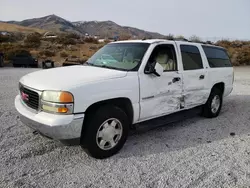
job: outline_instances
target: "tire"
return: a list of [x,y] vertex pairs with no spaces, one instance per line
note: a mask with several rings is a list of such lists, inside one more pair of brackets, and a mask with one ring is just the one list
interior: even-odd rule
[[[216,88],[213,88],[209,97],[206,103],[203,107],[202,114],[205,117],[210,118],[214,118],[218,116],[221,110],[222,105],[223,101],[223,94],[221,90]],[[213,103],[213,100],[219,100],[215,103]]]
[[46,69],[46,67],[45,62],[42,62],[42,69]]
[[[119,152],[127,140],[129,128],[129,123],[128,118],[125,112],[121,109],[115,106],[107,105],[109,106],[103,106],[98,109],[95,113],[91,113],[91,117],[89,117],[84,125],[85,126],[82,135],[81,144],[88,154],[93,157],[97,159],[104,159],[112,156]],[[111,143],[106,140],[113,140],[113,147]],[[116,135],[116,133],[112,131],[114,131],[121,133]],[[100,137],[96,136],[99,135]]]

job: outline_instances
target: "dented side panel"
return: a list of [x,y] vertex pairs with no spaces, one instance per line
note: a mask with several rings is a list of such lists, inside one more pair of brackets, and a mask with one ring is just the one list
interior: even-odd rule
[[[177,63],[178,67],[178,71],[174,72],[164,72],[161,77],[157,77],[153,75],[144,75],[144,69],[148,59],[153,49],[156,45],[151,45],[150,49],[147,53],[138,74],[139,78],[140,90],[140,116],[139,121],[143,121],[151,119],[176,112],[185,109],[189,109],[206,103],[208,99],[212,89],[215,84],[220,83],[224,83],[225,86],[224,91],[224,97],[229,95],[232,91],[233,87],[233,67],[211,68],[208,63],[207,58],[200,44],[183,42],[178,41],[172,42],[168,42],[161,42],[161,44],[168,43],[173,44],[174,42],[176,53]],[[203,67],[202,69],[194,70],[183,70],[183,65],[181,52],[180,47],[181,44],[192,45],[196,46],[199,50],[202,59]],[[173,82],[172,78],[179,77],[182,79],[177,82]]]
[[140,87],[141,97],[140,101],[141,109],[140,120],[142,120],[163,115],[169,114],[180,110],[181,106],[182,90],[182,84],[181,80],[177,82],[173,82],[173,78],[176,77],[182,77],[182,75],[176,72],[164,72],[162,76],[161,77],[157,77],[153,75],[145,75],[140,77]]
[[[207,72],[203,69],[199,69],[201,70],[184,71],[183,74],[183,93],[185,104],[185,108],[189,108],[193,107],[206,103],[207,99],[209,96],[210,91],[208,86],[207,84],[208,76]],[[201,74],[202,75],[204,75],[204,79],[200,79]]]

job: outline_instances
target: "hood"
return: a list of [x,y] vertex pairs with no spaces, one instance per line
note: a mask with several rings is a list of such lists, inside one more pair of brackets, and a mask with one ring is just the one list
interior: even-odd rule
[[22,77],[20,80],[21,83],[31,88],[39,90],[66,90],[82,84],[86,84],[92,82],[103,81],[103,80],[119,78],[127,76],[127,72],[123,71],[116,70],[90,66],[76,65],[74,66],[70,66],[43,70],[30,73]]

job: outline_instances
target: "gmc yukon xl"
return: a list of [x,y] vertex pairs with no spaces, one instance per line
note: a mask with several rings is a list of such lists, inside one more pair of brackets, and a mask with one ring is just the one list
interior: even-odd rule
[[111,42],[96,52],[85,64],[37,71],[26,75],[21,78],[19,84],[19,93],[15,99],[15,107],[20,114],[20,118],[23,124],[48,137],[62,141],[79,140],[79,144],[93,157],[101,159],[109,157],[117,153],[125,144],[129,130],[133,125],[138,124],[162,117],[167,117],[171,114],[182,111],[201,107],[201,113],[204,117],[213,118],[219,115],[224,98],[232,92],[234,77],[233,68],[226,50],[221,47],[200,43],[154,39],[155,40],[134,40]]

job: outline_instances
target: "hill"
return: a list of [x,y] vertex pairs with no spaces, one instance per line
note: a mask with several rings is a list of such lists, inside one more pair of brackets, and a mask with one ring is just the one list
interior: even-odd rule
[[101,37],[101,38],[108,37],[120,36],[124,37],[131,36],[129,37],[142,38],[146,37],[149,38],[162,38],[165,36],[160,34],[142,30],[136,28],[118,25],[118,24],[111,21],[100,21],[102,22],[95,21],[91,21],[81,22],[83,21],[75,22],[71,22],[64,19],[58,16],[54,15],[45,16],[45,17],[29,19],[18,22],[19,21],[10,21],[6,23],[9,23],[16,24],[21,26],[37,28],[55,32],[71,32],[79,34],[84,35],[87,33],[90,35],[97,35]]
[[32,33],[36,32],[41,33],[41,34],[46,32],[45,30],[36,28],[26,27],[14,24],[0,22],[0,31],[12,32],[27,33]]
[[29,27],[42,29],[55,32],[72,32],[80,34],[81,33],[76,26],[74,26],[71,22],[64,19],[55,15],[54,15],[45,16],[45,17],[29,19],[18,22],[19,21],[10,21],[7,23],[11,23],[23,26]]
[[162,38],[165,36],[158,33],[155,33],[142,30],[136,28],[118,25],[118,24],[112,21],[95,21],[83,22],[79,21],[81,22],[73,22],[73,24],[79,28],[82,32],[85,32],[91,35],[97,35],[103,38],[107,37],[111,37],[116,36],[125,37],[129,36],[137,38],[145,38],[143,37],[150,38]]

